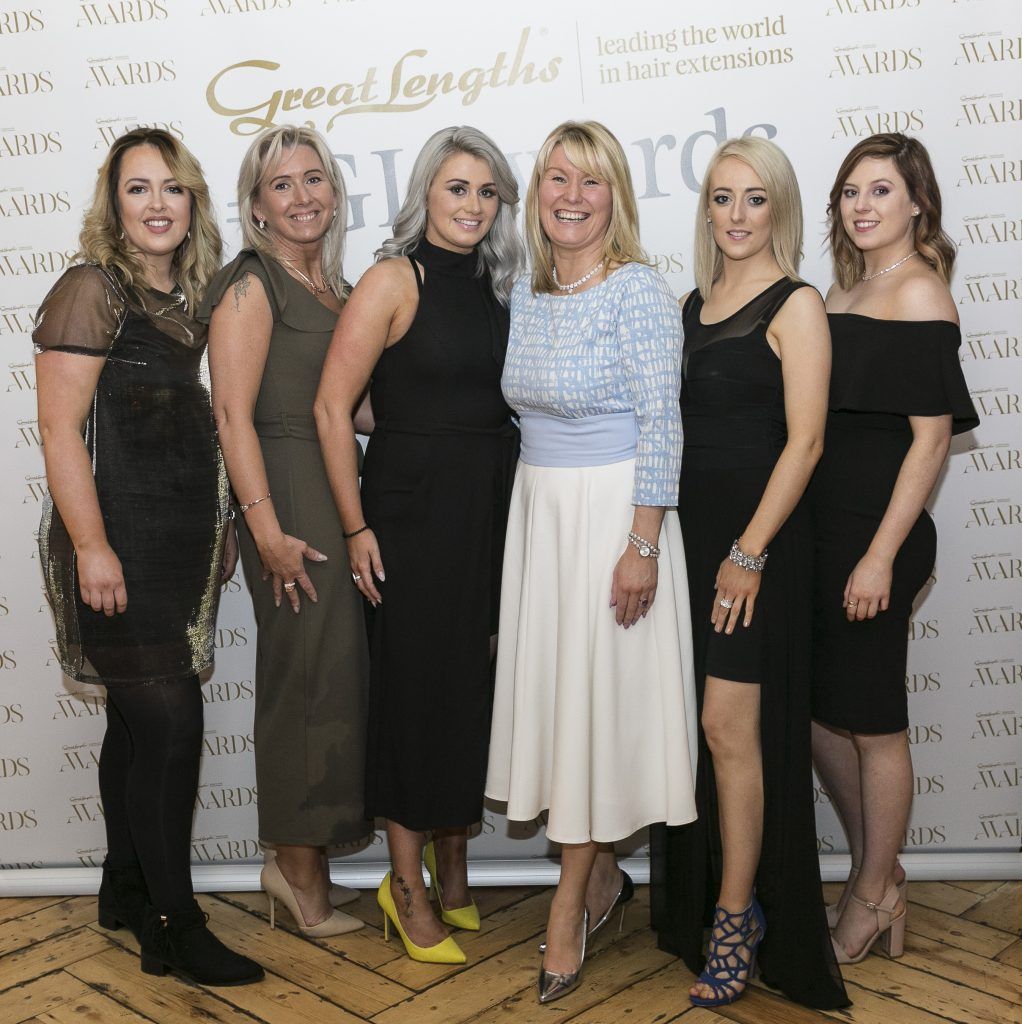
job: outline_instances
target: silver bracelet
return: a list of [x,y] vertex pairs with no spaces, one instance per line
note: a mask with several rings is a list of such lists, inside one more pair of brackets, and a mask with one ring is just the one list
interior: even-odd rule
[[757,572],[762,572],[768,556],[768,552],[765,548],[759,557],[754,557],[743,552],[739,545],[737,538],[733,543],[728,557],[734,564],[748,571]]
[[646,558],[658,558],[660,555],[660,549],[650,542],[633,532],[628,532],[628,541],[637,549],[641,557]]
[[270,498],[272,494],[268,493],[248,503],[239,505],[238,508],[241,513],[246,513],[249,509]]

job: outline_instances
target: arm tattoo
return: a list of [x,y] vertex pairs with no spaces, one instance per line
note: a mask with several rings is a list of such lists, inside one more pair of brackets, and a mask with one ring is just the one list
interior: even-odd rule
[[240,300],[246,296],[250,286],[250,275],[246,273],[244,276],[234,283],[233,289],[235,310],[240,312]]

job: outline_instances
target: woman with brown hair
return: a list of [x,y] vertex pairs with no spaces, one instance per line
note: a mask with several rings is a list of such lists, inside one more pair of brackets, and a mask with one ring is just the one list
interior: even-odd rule
[[897,861],[911,806],[913,776],[907,733],[906,659],[908,622],[914,600],[934,566],[936,531],[925,507],[947,456],[951,436],[978,424],[957,357],[960,340],[957,311],[948,287],[955,251],[941,224],[941,195],[927,151],[918,140],[899,134],[878,134],[859,142],[842,161],[829,198],[830,240],[836,281],[826,298],[834,358],[825,449],[809,491],[815,537],[813,729],[813,759],[846,829],[853,866],[839,904],[830,909],[835,953],[840,963],[859,962],[878,939],[890,955],[900,956],[905,925],[904,873]]
[[207,332],[192,316],[199,296],[219,265],[221,242],[201,168],[183,144],[161,130],[139,129],[117,138],[99,171],[94,198],[84,219],[78,264],[62,275],[40,306],[33,338],[36,346],[39,414],[50,491],[39,534],[44,578],[54,613],[61,666],[70,677],[107,686],[107,726],[98,773],[108,845],[99,900],[99,924],[114,929],[126,923],[140,940],[142,971],[159,975],[173,968],[202,984],[243,984],[263,977],[258,964],[227,949],[205,927],[206,918],[194,900],[190,872],[190,843],[203,731],[203,707],[198,675],[212,664],[215,624],[221,581],[232,575],[237,554],[232,541],[224,554],[228,527],[227,487],[201,364]]

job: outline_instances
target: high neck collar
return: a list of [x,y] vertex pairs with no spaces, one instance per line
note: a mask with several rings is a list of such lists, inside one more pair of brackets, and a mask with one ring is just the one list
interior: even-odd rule
[[475,277],[479,264],[478,252],[474,250],[464,254],[443,248],[430,242],[423,236],[418,242],[413,254],[418,260],[431,269],[466,277]]

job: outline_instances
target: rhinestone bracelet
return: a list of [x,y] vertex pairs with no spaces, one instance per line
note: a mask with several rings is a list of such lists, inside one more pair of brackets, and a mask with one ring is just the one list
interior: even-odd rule
[[267,492],[268,493],[248,503],[239,505],[238,508],[241,513],[245,513],[253,507],[271,498],[271,494]]
[[650,542],[633,532],[628,532],[628,541],[637,549],[641,557],[646,558],[658,558],[660,555],[660,549]]
[[735,564],[741,568],[754,572],[762,572],[768,556],[768,552],[765,548],[759,557],[755,557],[747,554],[740,548],[737,538],[733,543],[728,558]]

